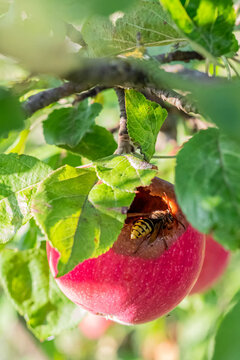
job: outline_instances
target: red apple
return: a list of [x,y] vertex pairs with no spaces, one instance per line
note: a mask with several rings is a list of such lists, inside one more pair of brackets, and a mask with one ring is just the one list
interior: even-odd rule
[[108,320],[101,316],[92,314],[93,313],[88,313],[82,320],[79,325],[79,328],[84,336],[89,339],[97,339],[101,337],[106,331],[112,323],[112,321]]
[[229,262],[230,258],[230,252],[226,250],[223,246],[214,240],[211,236],[206,236],[206,242],[205,255],[203,264],[202,269],[196,283],[191,291],[191,294],[204,292],[209,289],[214,285],[224,272]]
[[[72,271],[56,280],[63,293],[71,300],[83,308],[96,314],[100,314],[119,322],[127,324],[138,324],[153,320],[169,312],[189,293],[201,270],[205,244],[204,236],[190,226],[176,203],[173,185],[155,177],[150,186],[138,189],[136,196],[130,208],[128,213],[144,213],[156,210],[165,210],[170,208],[175,220],[173,226],[169,229],[162,229],[155,241],[150,245],[146,239],[139,248],[139,239],[132,240],[130,235],[134,218],[130,217],[126,220],[125,224],[117,240],[109,251],[99,257],[86,260],[75,267]],[[47,243],[48,259],[52,273],[56,278],[59,253]]]

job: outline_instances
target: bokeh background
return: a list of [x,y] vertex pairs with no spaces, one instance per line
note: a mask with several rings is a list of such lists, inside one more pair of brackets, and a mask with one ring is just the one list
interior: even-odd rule
[[[38,341],[27,328],[25,321],[14,309],[10,301],[4,293],[0,283],[0,360],[90,360],[141,360],[207,360],[213,348],[214,335],[220,319],[231,299],[240,287],[240,252],[235,252],[224,275],[214,287],[205,293],[186,297],[179,306],[166,316],[147,324],[135,326],[126,326],[84,313],[82,321],[77,328],[63,332],[61,335],[43,342]],[[49,112],[63,104],[67,106],[72,104],[75,98],[70,97],[37,112],[28,121],[31,132],[11,133],[9,137],[0,141],[0,152],[17,152],[37,157],[47,163],[54,169],[66,163],[73,166],[78,166],[89,162],[85,158],[54,146],[47,145],[44,140],[42,129],[42,121],[47,118]],[[159,177],[174,183],[175,155],[183,143],[189,139],[195,132],[208,126],[203,118],[194,118],[172,108],[167,105],[168,117],[159,134],[156,149],[156,155],[169,158],[156,158],[151,161],[159,167]],[[13,59],[0,55],[0,85],[9,87],[13,85],[18,95],[24,94],[20,100],[26,100],[30,95],[47,88],[58,86],[60,82],[57,78],[46,76],[35,77],[17,64]],[[103,110],[97,120],[97,124],[104,126],[112,132],[117,140],[117,134],[119,118],[119,110],[116,96],[113,90],[108,90],[99,94],[93,101],[100,102],[103,106]],[[44,243],[42,234],[31,231],[31,224],[24,227],[7,246],[13,248],[28,246],[28,242],[33,243],[38,239]],[[148,49],[150,55],[165,53],[173,49],[163,46],[159,48]],[[216,70],[216,75],[227,76],[226,71],[220,68],[214,69],[210,65],[209,74]],[[195,69],[204,70],[198,62],[192,61],[188,66]],[[183,66],[180,62],[173,66]],[[2,1],[1,6],[8,2]]]
[[[133,326],[122,325],[83,313],[83,319],[77,328],[67,331],[56,337],[42,343],[37,340],[28,329],[23,318],[17,314],[12,305],[0,286],[0,360],[45,360],[49,359],[60,360],[83,360],[87,359],[122,360],[206,360],[211,352],[214,339],[214,334],[220,318],[231,298],[238,291],[240,284],[240,253],[236,252],[232,257],[226,272],[214,288],[203,294],[190,296],[184,299],[181,304],[168,315],[155,321],[143,325]],[[41,111],[31,117],[31,134],[13,134],[19,152],[35,156],[51,165],[53,169],[67,163],[76,167],[89,161],[85,158],[46,144],[42,132],[42,122],[53,108],[57,108],[60,104],[55,104]],[[203,119],[196,119],[169,108],[169,116],[159,135],[156,148],[156,155],[163,156],[174,156],[182,144],[196,131],[207,126]],[[98,101],[105,106],[97,119],[97,123],[111,130],[116,138],[119,118],[119,110],[116,96],[113,90],[106,90],[91,101]],[[13,82],[18,86],[20,92],[27,87],[31,87],[23,99],[32,94],[31,83],[27,79],[28,74],[14,62],[1,56],[0,61],[0,76],[2,84]],[[12,247],[27,246],[27,242],[34,242],[37,238],[44,242],[42,235],[30,231],[29,225],[26,225],[7,246]],[[175,157],[172,158],[156,158],[152,160],[159,167],[159,176],[174,183],[174,175]],[[34,85],[39,91],[47,87],[53,87],[59,85],[59,80],[54,78],[42,76],[34,79]],[[3,139],[0,143],[0,150],[7,152],[15,151],[13,146],[8,147],[7,139]],[[71,104],[75,97],[61,100],[61,104]],[[193,66],[198,67],[196,62]]]

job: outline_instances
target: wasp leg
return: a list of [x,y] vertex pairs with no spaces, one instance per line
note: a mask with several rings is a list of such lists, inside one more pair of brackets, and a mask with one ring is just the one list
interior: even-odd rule
[[149,236],[144,236],[142,240],[143,241],[140,241],[136,249],[132,254],[136,254],[139,249],[143,243],[145,240],[146,242],[146,240],[151,238],[151,234],[147,235]]
[[[162,229],[163,230],[168,226],[162,225],[161,226],[160,225],[157,233],[157,236],[155,237],[158,237]],[[168,250],[168,245],[164,237],[164,235],[160,238],[162,239],[164,244],[165,250]]]
[[142,244],[145,240],[145,237],[138,245],[136,249],[132,254],[136,254]]
[[173,219],[178,223],[180,223],[181,226],[186,230],[186,229],[185,225],[174,216],[173,215]]

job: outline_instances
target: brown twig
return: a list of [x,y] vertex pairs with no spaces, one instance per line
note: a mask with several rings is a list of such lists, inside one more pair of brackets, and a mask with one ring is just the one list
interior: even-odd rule
[[120,127],[119,123],[118,125],[115,126],[109,129],[107,130],[112,133],[112,134],[118,131]]
[[76,96],[75,101],[74,99],[73,105],[82,101],[89,97],[94,97],[98,95],[101,92],[109,88],[106,86],[97,86],[90,89],[91,90],[84,91],[77,95]]
[[[178,75],[174,74],[168,74],[165,76],[164,72],[157,76],[159,69],[157,64],[150,64],[136,61],[132,62],[128,60],[118,59],[111,60],[101,59],[96,60],[89,60],[84,64],[82,64],[80,69],[72,72],[66,76],[69,81],[56,88],[46,90],[33,95],[22,105],[23,109],[27,116],[31,116],[34,112],[55,102],[62,98],[78,93],[84,93],[83,97],[91,96],[92,88],[99,88],[100,83],[102,88],[122,87],[123,88],[144,89],[148,88],[153,89],[167,89],[167,80]],[[217,79],[210,78],[198,71],[183,70],[180,77],[200,81],[205,85],[210,82],[217,81]],[[179,105],[178,101],[175,105]]]
[[131,142],[130,138],[128,134],[127,123],[127,117],[125,103],[125,93],[124,89],[120,88],[115,88],[115,91],[117,95],[119,104],[120,112],[120,125],[118,139],[118,147],[114,154],[118,154],[131,153],[135,150]]
[[67,82],[56,88],[45,90],[29,97],[27,101],[23,103],[22,107],[24,111],[27,116],[30,116],[38,110],[43,108],[61,99],[69,96],[75,93],[82,91],[82,86],[78,84],[70,82]]
[[148,89],[147,92],[148,93],[152,94],[161,99],[162,101],[166,102],[187,114],[192,113],[198,114],[198,111],[194,103],[187,98],[187,96],[184,96],[178,93],[173,90],[159,89],[161,90],[153,89]]
[[163,63],[169,63],[175,61],[179,61],[188,62],[191,60],[204,60],[204,57],[200,54],[194,51],[180,51],[179,50],[165,54],[161,54],[154,57],[156,59],[160,62]]

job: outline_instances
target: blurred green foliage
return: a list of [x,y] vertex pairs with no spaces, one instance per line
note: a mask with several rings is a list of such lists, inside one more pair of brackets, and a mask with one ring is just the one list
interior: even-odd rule
[[[215,360],[234,360],[239,358],[239,306],[236,295],[239,291],[240,252],[233,253],[230,265],[219,283],[205,294],[190,296],[184,299],[180,305],[167,316],[147,324],[138,326],[126,326],[113,323],[97,340],[88,339],[81,329],[66,330],[54,338],[50,336],[46,341],[40,342],[30,333],[22,316],[16,313],[2,288],[9,292],[12,279],[20,279],[15,288],[21,285],[18,297],[12,300],[15,306],[35,330],[36,334],[42,339],[59,332],[55,323],[61,328],[68,328],[68,314],[65,304],[73,311],[76,307],[55,289],[50,295],[51,283],[45,253],[45,237],[28,211],[26,215],[30,222],[23,225],[22,219],[12,215],[11,209],[29,209],[25,205],[32,200],[31,192],[42,178],[40,171],[38,177],[29,164],[35,156],[45,178],[49,172],[65,165],[76,167],[110,155],[115,151],[119,118],[119,108],[114,90],[106,90],[94,98],[76,106],[77,99],[74,95],[60,100],[37,112],[28,119],[24,119],[19,103],[42,90],[61,85],[64,73],[82,64],[82,57],[122,54],[131,57],[137,54],[141,60],[178,49],[187,50],[195,49],[208,57],[210,74],[229,78],[234,77],[234,81],[223,80],[211,86],[200,87],[198,82],[176,80],[159,69],[159,64],[152,59],[153,76],[172,81],[172,87],[191,92],[202,115],[213,122],[224,132],[224,140],[218,150],[227,154],[227,159],[216,155],[212,137],[205,136],[191,148],[191,144],[203,135],[196,134],[180,153],[184,155],[176,179],[182,186],[179,198],[184,205],[195,197],[201,203],[199,180],[209,189],[214,184],[213,194],[216,189],[221,191],[226,207],[218,209],[218,223],[222,233],[226,222],[230,225],[224,238],[225,242],[239,243],[238,217],[231,212],[235,205],[239,208],[239,195],[228,204],[229,192],[239,191],[239,153],[234,141],[239,139],[239,81],[240,67],[237,59],[215,58],[223,55],[232,56],[237,49],[235,37],[240,33],[233,34],[235,15],[231,0],[221,0],[216,4],[208,0],[194,1],[162,1],[171,15],[167,14],[157,0],[121,1],[36,0],[0,0],[0,136],[0,156],[8,167],[3,182],[10,184],[11,189],[0,187],[3,191],[1,204],[13,205],[5,208],[6,218],[10,217],[9,226],[15,228],[8,238],[9,242],[0,245],[2,252],[2,283],[0,287],[0,360],[83,360],[87,359],[124,360],[210,360],[213,354]],[[155,156],[150,162],[158,166],[158,176],[171,182],[175,181],[175,156],[182,145],[202,127],[206,126],[204,118],[192,118],[170,108],[167,122],[159,124],[151,144],[151,152],[141,149],[149,161],[156,148]],[[143,174],[130,186],[120,183],[119,174],[125,174],[128,180],[137,167],[120,166],[114,155],[108,160],[100,160],[95,165],[99,178],[105,180],[98,191],[92,191],[92,198],[102,211],[108,198],[108,203],[126,207],[132,199],[132,193],[126,193],[134,190]],[[130,132],[133,140],[147,146],[149,131],[144,131],[147,123],[142,118],[141,140],[134,121]],[[191,172],[197,170],[201,162],[208,168],[202,177],[195,174],[194,188],[189,200],[184,191],[190,187]],[[31,261],[44,262],[44,288],[40,282],[34,284],[37,267],[31,267]],[[198,221],[196,226],[205,231],[209,214],[205,212],[203,222],[191,209],[185,210]],[[194,61],[184,65],[187,69],[202,70],[204,65]],[[40,222],[41,216],[48,215],[48,207],[32,209],[41,213],[34,216]],[[10,168],[10,160],[21,154],[24,161]],[[22,256],[29,265],[28,277],[23,278]],[[220,173],[215,184],[210,175],[215,164]],[[26,173],[25,183],[21,184],[23,177],[13,172],[17,165],[21,165],[20,173]],[[32,308],[37,308],[38,317],[30,311],[24,300],[24,295]],[[100,251],[105,251],[111,244],[110,237],[107,233],[109,242],[100,245]],[[146,185],[155,173],[150,170],[144,181]],[[36,307],[41,300],[40,294],[44,289],[43,308]],[[232,183],[226,182],[226,173],[231,174]],[[118,12],[109,18],[110,13],[126,9],[126,14]],[[204,133],[215,134],[219,130],[211,129]],[[6,227],[2,228],[1,236],[7,235]],[[80,260],[76,251],[73,264]],[[60,195],[71,188],[59,189]],[[198,159],[195,150],[202,149]],[[103,225],[107,223],[104,208]],[[215,204],[208,201],[207,205],[213,208]],[[219,328],[214,349],[215,333]],[[137,34],[139,29],[142,36],[138,39]],[[137,93],[138,102],[143,96]],[[1,173],[6,170],[1,163]],[[139,110],[138,119],[144,112]],[[52,318],[49,326],[48,313]],[[131,110],[136,116],[137,108]],[[53,302],[57,308],[52,312]],[[231,238],[233,226],[236,230]],[[76,130],[76,121],[80,127]],[[236,161],[230,159],[234,155]]]

